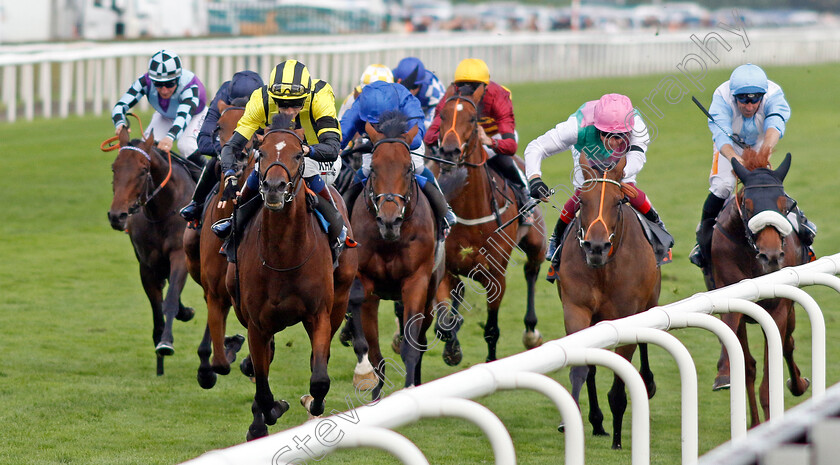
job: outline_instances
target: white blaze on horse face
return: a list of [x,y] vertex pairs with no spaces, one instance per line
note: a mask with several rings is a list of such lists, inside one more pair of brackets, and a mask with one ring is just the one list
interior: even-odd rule
[[782,237],[786,237],[792,232],[793,228],[789,220],[779,213],[774,211],[767,210],[759,213],[754,216],[749,220],[748,225],[749,228],[755,235],[767,226],[772,226],[778,230]]
[[285,141],[281,141],[277,143],[275,147],[277,151],[278,152],[282,151],[283,147],[284,149],[286,145]]
[[462,111],[464,109],[463,104],[459,103],[456,106],[456,110],[458,111]]

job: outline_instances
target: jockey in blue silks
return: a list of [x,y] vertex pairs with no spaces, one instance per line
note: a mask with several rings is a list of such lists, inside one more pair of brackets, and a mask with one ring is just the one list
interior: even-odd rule
[[[410,146],[412,160],[415,176],[421,189],[426,195],[438,220],[444,223],[442,227],[445,233],[455,223],[455,219],[434,176],[424,164],[425,147],[423,143],[423,137],[425,133],[424,116],[419,100],[402,85],[377,80],[365,86],[353,105],[342,117],[340,123],[342,130],[342,150],[356,134],[365,134],[365,124],[369,123],[375,127],[378,123],[380,115],[390,110],[398,110],[408,117],[408,130],[417,125],[418,130]],[[362,166],[357,173],[354,182],[345,194],[348,211],[352,212],[356,197],[361,192],[370,172],[372,154],[363,154]]]
[[394,80],[407,88],[419,101],[424,114],[424,125],[427,130],[434,119],[435,112],[437,107],[444,95],[446,90],[444,86],[435,74],[426,69],[422,61],[415,57],[408,57],[401,60],[397,66],[392,70]]

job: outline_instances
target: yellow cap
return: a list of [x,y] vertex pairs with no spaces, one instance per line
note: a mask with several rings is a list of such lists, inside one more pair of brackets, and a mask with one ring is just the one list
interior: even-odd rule
[[469,58],[461,61],[457,67],[455,72],[454,79],[455,82],[481,82],[485,84],[489,84],[490,78],[488,66],[483,60],[475,58]]

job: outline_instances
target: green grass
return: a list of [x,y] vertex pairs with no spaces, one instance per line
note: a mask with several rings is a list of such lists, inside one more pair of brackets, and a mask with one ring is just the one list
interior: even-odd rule
[[[2,397],[0,464],[169,464],[187,460],[206,451],[243,442],[249,422],[253,385],[236,372],[220,379],[213,390],[203,391],[196,382],[197,348],[206,318],[199,286],[189,281],[182,299],[199,310],[193,322],[175,324],[176,354],[166,360],[166,376],[155,377],[149,305],[140,285],[136,262],[127,236],[110,229],[105,216],[111,197],[109,166],[114,155],[101,153],[96,146],[113,132],[106,116],[0,124],[0,153],[3,161],[0,288],[0,393]],[[673,302],[704,290],[700,273],[687,261],[707,184],[712,144],[702,116],[687,96],[674,106],[657,98],[666,117],[655,120],[660,133],[648,152],[648,161],[638,185],[648,193],[676,239],[674,263],[664,267],[661,303]],[[784,87],[794,113],[774,161],[790,150],[795,159],[785,187],[820,227],[815,248],[819,254],[835,253],[840,247],[840,232],[836,220],[836,149],[840,144],[836,108],[840,107],[840,94],[832,91],[840,65],[768,68],[769,76]],[[583,102],[609,92],[626,93],[638,106],[664,76],[652,76],[513,86],[521,148],[575,110]],[[547,399],[528,391],[498,393],[479,400],[496,412],[511,432],[520,464],[555,463],[563,454],[563,437],[555,431],[559,415]],[[493,458],[487,441],[476,427],[458,419],[427,420],[398,429],[423,449],[432,464],[491,463]],[[675,331],[695,357],[700,385],[700,447],[702,453],[729,439],[729,393],[710,393],[719,347],[714,337],[699,330]],[[679,382],[673,361],[659,348],[650,349],[658,390],[651,404],[652,464],[679,463]],[[269,431],[273,433],[302,423],[307,416],[296,400],[308,390],[308,341],[301,327],[279,334],[271,384],[276,396],[288,400],[293,408]],[[499,357],[519,353],[525,292],[520,270],[513,269],[500,317]],[[473,293],[461,336],[465,358],[458,370],[483,361],[486,354],[480,324],[486,316],[481,298]],[[344,410],[343,397],[352,394],[353,353],[335,342],[330,368],[333,381],[326,408]],[[541,279],[537,288],[538,326],[548,340],[564,336],[562,308],[555,288]],[[828,331],[828,384],[840,381],[836,336],[840,331],[836,293],[819,288],[811,292],[824,309]],[[630,463],[629,409],[624,431],[625,451],[610,451],[610,439],[586,436],[587,464]],[[342,451],[327,457],[323,463],[395,463],[393,458],[376,450]],[[810,375],[810,327],[799,310],[796,357],[804,374]],[[544,162],[545,179],[552,184],[566,183],[573,162],[566,152]],[[428,381],[458,371],[443,364],[438,347],[425,356],[424,380]],[[708,103],[713,90],[729,73],[714,70],[703,80],[708,89],[697,97]],[[383,338],[395,328],[389,302],[380,312]],[[600,402],[604,408],[611,375],[603,368],[599,374]],[[762,341],[755,327],[751,332],[755,354],[760,352]],[[568,369],[551,375],[568,387]],[[245,332],[231,315],[228,333]],[[803,400],[786,396],[786,408]],[[546,213],[552,223],[557,216],[552,209]]]

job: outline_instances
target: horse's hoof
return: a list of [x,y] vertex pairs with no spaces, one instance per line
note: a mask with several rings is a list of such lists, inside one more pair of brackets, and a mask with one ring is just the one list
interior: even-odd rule
[[210,389],[215,386],[217,380],[217,376],[214,371],[205,369],[199,368],[197,375],[197,380],[199,385],[204,389]]
[[243,375],[252,379],[255,377],[253,365],[250,356],[246,356],[240,364],[240,370]]
[[274,425],[279,418],[290,408],[289,404],[284,399],[279,401],[275,401],[269,415],[265,416],[266,424],[269,425]]
[[236,355],[239,351],[244,343],[245,339],[242,335],[237,334],[233,336],[225,337],[224,348],[225,346],[225,353],[228,363],[233,363],[236,359]]
[[807,391],[811,384],[810,380],[806,377],[800,378],[804,381],[805,387],[800,391],[795,390],[796,386],[793,385],[792,379],[786,379],[786,386],[793,395],[797,397],[803,395]]
[[354,372],[353,381],[353,387],[360,391],[365,391],[373,389],[377,385],[379,381],[373,370],[368,373],[360,374]]
[[609,434],[604,430],[602,426],[597,426],[599,427],[593,427],[593,436],[609,436]]
[[391,347],[395,354],[401,354],[401,347],[403,340],[403,339],[400,335],[398,330],[394,335],[391,343]]
[[563,423],[560,423],[557,428],[558,432],[563,433],[565,432],[565,427]]
[[715,380],[712,389],[713,391],[726,390],[730,389],[730,376],[718,376]]
[[654,396],[657,390],[655,382],[654,383],[652,379],[651,378],[650,383],[646,383],[646,387],[648,396],[648,399],[652,399]]
[[622,449],[622,445],[619,443],[617,444],[613,444],[612,447],[613,450],[620,450]]
[[264,437],[268,435],[268,428],[264,425],[257,427],[251,425],[246,436],[246,441],[250,441]]
[[461,362],[463,355],[460,346],[459,342],[455,341],[456,342],[449,342],[445,345],[444,350],[442,355],[445,363],[449,366],[457,366]]
[[195,315],[195,310],[190,307],[181,306],[178,313],[176,316],[176,319],[185,322],[192,320]]
[[231,369],[230,370],[230,365],[212,365],[212,369],[214,373],[221,375],[227,375],[230,373]]
[[155,351],[158,355],[163,356],[169,356],[173,355],[175,351],[172,343],[168,342],[161,342],[157,344]]
[[522,342],[526,349],[532,349],[541,346],[543,342],[542,336],[538,330],[534,330],[532,333],[526,330],[523,334]]
[[300,401],[301,405],[304,407],[307,412],[309,421],[315,418],[320,418],[320,415],[312,415],[311,411],[311,407],[313,400],[314,402],[314,397],[309,394],[301,396]]

